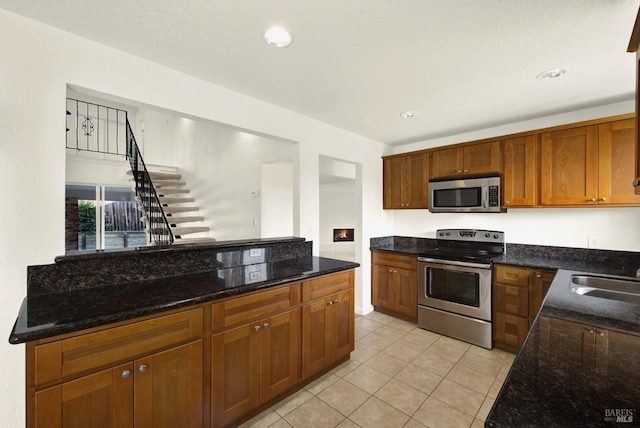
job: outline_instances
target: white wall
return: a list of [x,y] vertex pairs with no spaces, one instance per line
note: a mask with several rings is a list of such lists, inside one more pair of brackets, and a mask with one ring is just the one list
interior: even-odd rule
[[[381,210],[382,174],[380,157],[386,148],[383,144],[313,120],[307,117],[231,91],[133,56],[35,22],[0,9],[0,87],[2,91],[0,141],[3,155],[0,159],[0,172],[6,184],[3,198],[7,205],[0,210],[0,224],[3,242],[0,248],[0,270],[3,274],[2,289],[4,309],[0,315],[0,329],[8,336],[26,292],[26,269],[27,265],[53,263],[55,256],[64,254],[65,134],[62,124],[65,119],[65,101],[68,84],[196,117],[203,118],[287,140],[298,142],[299,160],[295,166],[296,188],[301,190],[294,203],[295,234],[314,241],[314,254],[318,253],[319,198],[318,167],[320,155],[335,157],[359,164],[362,186],[363,237],[357,256],[362,263],[356,274],[356,306],[359,311],[370,310],[370,263],[368,253],[368,238],[392,233],[392,214]],[[6,340],[0,348],[0,426],[18,427],[25,425],[24,346],[9,345]]]
[[261,206],[261,237],[265,238],[269,237],[290,236],[294,234],[293,207],[294,202],[293,193],[294,170],[292,160],[262,164],[261,170],[261,192],[260,196]]

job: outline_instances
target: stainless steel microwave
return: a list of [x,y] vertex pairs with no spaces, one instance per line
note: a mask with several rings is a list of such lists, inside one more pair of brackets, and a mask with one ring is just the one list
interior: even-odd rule
[[463,178],[443,178],[430,180],[428,186],[428,191],[429,211],[434,213],[453,212],[505,212],[505,209],[501,208],[501,175],[493,175],[491,176],[471,176]]

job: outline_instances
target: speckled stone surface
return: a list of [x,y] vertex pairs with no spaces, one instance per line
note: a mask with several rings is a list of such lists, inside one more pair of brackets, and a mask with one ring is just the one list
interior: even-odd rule
[[151,249],[110,252],[97,252],[59,257],[54,264],[32,266],[28,266],[28,295],[64,290],[70,290],[161,278],[257,263],[266,263],[303,257],[311,254],[313,242],[293,237],[274,239],[233,241],[202,246],[182,246],[165,249]]
[[[248,292],[293,281],[303,280],[317,276],[358,267],[357,263],[327,258],[312,257],[312,243],[298,237],[278,240],[263,240],[195,248],[85,255],[60,258],[53,265],[30,266],[28,289],[9,339],[10,343],[21,343],[108,324]],[[149,271],[144,275],[128,273],[141,266]]]
[[417,255],[427,249],[435,248],[436,243],[436,239],[396,236],[388,236],[386,237],[370,238],[370,250],[375,251],[384,251],[401,253],[406,254]]
[[506,243],[506,253],[493,261],[498,263],[550,269],[566,269],[626,276],[635,276],[637,270],[640,266],[640,252],[633,252],[565,247],[540,246]]
[[[505,381],[485,424],[488,427],[585,427],[618,426],[611,421],[604,420],[610,409],[633,409],[633,421],[621,426],[640,426],[640,305],[596,297],[578,295],[570,291],[571,276],[582,272],[559,270],[555,277],[541,309]],[[625,341],[612,341],[606,342],[599,338],[599,328],[624,333]],[[587,332],[595,327],[593,335]]]

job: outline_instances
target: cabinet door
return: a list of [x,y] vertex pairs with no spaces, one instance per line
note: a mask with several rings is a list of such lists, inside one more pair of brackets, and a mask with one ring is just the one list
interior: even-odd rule
[[408,167],[406,189],[406,208],[421,209],[419,208],[428,209],[428,191],[429,169],[429,153],[424,153],[406,157],[406,161]]
[[638,378],[636,364],[628,364],[630,355],[635,356],[640,355],[640,336],[615,331],[596,328],[596,374],[599,378],[606,379],[606,382],[599,382],[600,388],[597,392],[605,396],[612,402],[624,407],[633,408],[637,402],[639,386],[632,380]]
[[331,351],[332,355],[331,362],[338,360],[349,355],[354,349],[354,295],[353,291],[349,291],[340,294],[334,297],[330,306],[331,316]]
[[203,407],[202,401],[203,387],[203,340],[198,341],[161,352],[135,361],[134,365],[135,375],[135,424],[136,428],[202,427],[202,419]]
[[35,393],[35,422],[33,426],[37,428],[84,428],[88,427],[105,428],[120,428],[133,427],[134,417],[134,386],[133,363],[128,363],[111,369],[105,370],[50,388]]
[[261,321],[262,328],[261,333],[261,402],[266,401],[283,392],[297,383],[299,379],[299,339],[300,325],[299,310],[295,309]]
[[417,317],[417,270],[396,269],[397,273],[395,274],[396,278],[395,282],[396,286],[394,300],[394,310],[400,313],[414,318]]
[[533,270],[531,277],[529,291],[529,305],[530,303],[529,320],[531,325],[536,316],[549,289],[555,275],[555,271],[547,270]]
[[463,147],[463,172],[466,174],[475,174],[495,172],[500,172],[500,145],[499,141],[492,142],[472,145]]
[[637,152],[635,140],[635,119],[628,119],[599,125],[599,165],[598,204],[640,204],[640,197],[635,195],[632,183],[635,177],[635,171]]
[[383,209],[395,209],[404,207],[406,197],[405,192],[405,180],[406,174],[405,157],[395,157],[383,160]]
[[597,203],[598,193],[597,179],[598,175],[598,126],[588,126],[573,129],[543,133],[541,139],[541,205],[592,205]]
[[383,265],[373,265],[372,268],[373,273],[372,278],[372,305],[388,309],[394,309],[393,283],[394,282],[397,269]]
[[133,364],[128,363],[120,366],[105,370],[56,386],[36,392],[35,397],[36,412],[34,427],[39,428],[76,428],[95,427],[100,428],[133,427]]
[[537,135],[532,135],[523,137],[510,139],[504,141],[504,165],[502,181],[502,187],[504,206],[510,207],[515,206],[524,207],[537,205],[538,195],[538,187],[539,163],[538,154],[539,144]]
[[[541,352],[549,358],[540,360],[539,365],[549,367],[552,373],[571,373],[578,369],[591,376],[595,367],[595,329],[586,325],[566,320],[541,315],[539,319]],[[562,343],[563,352],[560,356],[550,350],[557,348],[557,343]]]
[[332,299],[328,298],[311,303],[302,306],[301,310],[302,322],[301,334],[302,346],[302,379],[306,378],[319,371],[331,363],[331,350],[330,346],[331,332],[331,314],[330,307]]
[[463,174],[463,149],[458,147],[459,148],[453,148],[437,150],[433,151],[431,155],[431,167],[430,169],[432,178],[452,176]]
[[260,404],[260,331],[256,329],[257,323],[251,323],[212,336],[211,349],[212,382],[211,399],[212,403],[211,416],[213,426],[224,426],[249,412]]

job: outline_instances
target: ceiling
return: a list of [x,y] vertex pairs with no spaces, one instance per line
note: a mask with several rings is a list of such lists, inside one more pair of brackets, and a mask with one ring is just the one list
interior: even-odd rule
[[[389,144],[410,143],[568,111],[632,99],[635,91],[634,55],[626,52],[640,0],[194,0],[0,0],[0,7],[84,37],[353,132]],[[272,24],[284,25],[293,34],[293,44],[281,50],[267,45],[262,38],[264,30]],[[567,73],[557,79],[537,80],[536,74],[555,67],[566,67]],[[417,111],[415,117],[405,120],[399,113],[409,110]]]

